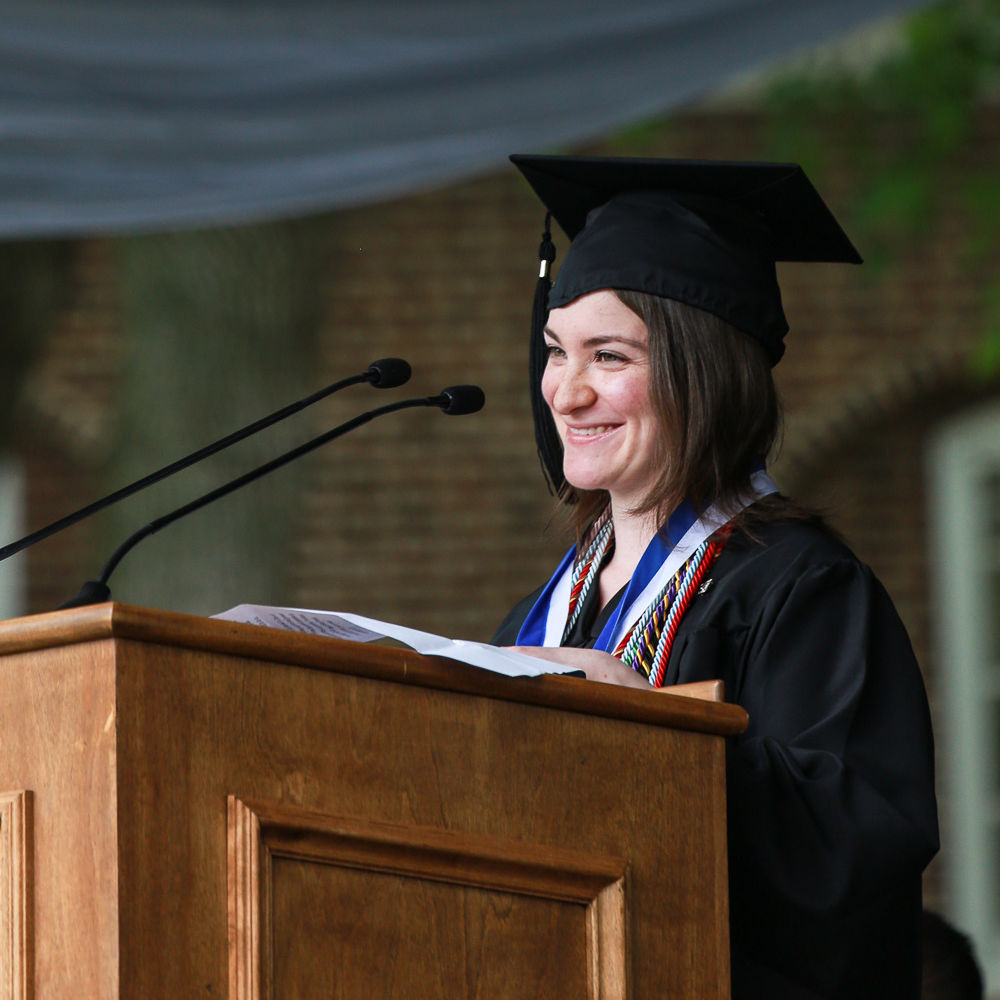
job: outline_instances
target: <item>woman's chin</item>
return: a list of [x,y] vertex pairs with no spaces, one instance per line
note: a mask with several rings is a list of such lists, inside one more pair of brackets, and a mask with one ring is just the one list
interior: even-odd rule
[[576,490],[582,492],[588,492],[606,489],[606,485],[601,477],[590,475],[582,474],[571,469],[567,471],[564,467],[564,477],[567,483]]

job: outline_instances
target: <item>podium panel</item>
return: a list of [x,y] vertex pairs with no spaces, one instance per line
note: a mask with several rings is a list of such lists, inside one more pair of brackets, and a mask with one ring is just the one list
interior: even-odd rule
[[231,981],[239,1000],[275,995],[288,998],[372,996],[409,999],[417,982],[423,999],[469,996],[622,1000],[625,996],[625,861],[562,849],[517,847],[505,842],[410,827],[389,827],[229,800]]
[[[728,930],[723,739],[746,725],[738,707],[560,677],[512,679],[408,652],[113,604],[0,623],[0,788],[21,793],[20,806],[0,806],[0,988],[21,968],[12,996],[121,998],[228,997],[232,999],[336,997],[523,998],[728,997]],[[8,878],[20,885],[21,906],[4,898]],[[19,835],[7,810],[24,815]]]

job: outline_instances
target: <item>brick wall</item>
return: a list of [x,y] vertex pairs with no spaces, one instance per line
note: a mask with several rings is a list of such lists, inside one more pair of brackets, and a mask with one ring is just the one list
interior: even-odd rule
[[[329,304],[316,365],[316,386],[394,353],[412,361],[415,377],[403,393],[427,394],[459,381],[482,384],[489,400],[482,414],[457,419],[421,409],[388,417],[306,459],[309,486],[288,500],[288,515],[301,525],[286,581],[288,603],[348,608],[434,630],[485,638],[511,603],[545,577],[565,542],[535,459],[525,388],[525,342],[541,216],[532,194],[511,169],[449,188],[329,216],[334,246],[327,278]],[[967,352],[982,323],[978,298],[983,272],[963,268],[953,252],[960,216],[948,214],[878,281],[849,265],[781,265],[781,279],[792,332],[777,377],[786,402],[786,445],[775,469],[787,490],[830,510],[831,518],[890,584],[926,663],[926,597],[915,580],[922,569],[911,552],[922,552],[920,447],[930,418],[921,401],[934,397],[944,409],[962,403]],[[122,339],[113,241],[93,240],[78,248],[75,295],[26,394],[22,436],[31,472],[31,520],[34,525],[114,484],[100,480]],[[753,157],[760,146],[761,119],[755,115],[678,115],[636,150],[644,155]],[[48,608],[103,558],[83,526],[38,548],[32,559],[31,610]],[[317,408],[308,421],[315,432],[384,400],[355,389]],[[847,201],[857,180],[845,169],[819,184],[835,210]],[[998,116],[984,117],[970,172],[996,151]],[[894,454],[865,459],[854,445],[877,451],[882,438]],[[224,601],[242,599],[237,580]],[[206,438],[230,429],[206,428]]]
[[[326,279],[327,309],[311,390],[386,356],[400,355],[414,364],[413,382],[387,398],[362,387],[328,401],[305,418],[302,438],[392,398],[433,393],[452,383],[475,382],[486,389],[487,407],[480,415],[452,419],[434,410],[409,411],[377,421],[305,460],[306,487],[287,498],[287,515],[299,526],[282,591],[288,604],[347,609],[453,635],[486,639],[511,604],[546,577],[566,543],[534,454],[526,387],[526,336],[542,212],[524,182],[510,169],[440,190],[329,216],[333,247]],[[831,521],[881,577],[900,608],[935,697],[935,676],[927,579],[924,451],[939,422],[995,391],[995,384],[971,378],[967,359],[984,326],[982,291],[996,259],[969,263],[958,254],[965,220],[959,202],[964,183],[1000,153],[1000,115],[987,111],[943,195],[952,208],[928,220],[927,233],[899,252],[888,269],[874,274],[846,265],[781,265],[780,274],[791,331],[777,378],[786,402],[786,442],[773,470],[786,491],[828,512]],[[20,416],[20,440],[29,475],[30,526],[43,523],[115,486],[104,473],[123,341],[114,240],[90,240],[78,246],[71,305],[59,319],[47,355],[27,386]],[[624,151],[644,155],[743,159],[760,155],[762,119],[750,114],[678,115]],[[82,525],[32,551],[30,610],[46,610],[73,593],[108,557],[95,540],[94,526]],[[845,160],[816,182],[838,215],[862,182]],[[234,579],[219,607],[251,598]],[[232,428],[206,428],[206,441]],[[175,571],[184,575],[184,552],[178,551]],[[150,467],[176,456],[150,456]]]
[[[535,457],[526,392],[526,336],[542,212],[522,180],[509,169],[440,190],[329,216],[334,248],[326,277],[328,306],[311,390],[388,355],[404,356],[414,365],[413,381],[390,398],[433,393],[445,385],[473,381],[486,389],[487,407],[480,415],[452,419],[436,411],[412,410],[373,423],[305,460],[307,486],[287,499],[287,515],[299,526],[283,589],[286,603],[351,610],[449,634],[485,639],[512,603],[546,577],[566,543]],[[786,443],[773,471],[787,492],[828,512],[831,521],[881,577],[901,610],[936,701],[926,546],[925,447],[940,422],[996,392],[996,384],[970,376],[968,358],[984,326],[982,292],[996,258],[970,263],[958,253],[965,224],[959,197],[968,180],[1000,155],[1000,113],[984,112],[966,158],[955,163],[943,197],[952,207],[929,220],[927,232],[897,254],[889,268],[875,274],[845,265],[781,265],[780,274],[791,331],[777,378],[786,402]],[[117,484],[103,478],[123,338],[113,240],[91,240],[78,247],[72,303],[60,319],[43,362],[28,385],[20,415],[22,451],[30,479],[30,526],[46,522]],[[625,152],[679,157],[752,158],[762,150],[762,118],[750,114],[678,115]],[[48,610],[96,573],[105,558],[90,526],[80,526],[32,552],[30,610]],[[361,387],[329,401],[307,417],[308,432],[316,433],[388,398]],[[845,160],[816,182],[838,215],[862,182]],[[219,607],[250,598],[235,579]],[[232,428],[206,428],[206,441]],[[176,573],[184,573],[184,552],[176,552]],[[930,878],[932,904],[938,879]]]

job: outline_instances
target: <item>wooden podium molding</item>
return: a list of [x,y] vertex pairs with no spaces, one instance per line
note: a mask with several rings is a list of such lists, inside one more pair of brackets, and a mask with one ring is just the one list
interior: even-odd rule
[[734,706],[671,694],[630,690],[559,676],[513,679],[402,650],[110,604],[0,623],[0,787],[14,790],[0,797],[0,999],[224,997],[241,1000],[379,997],[620,1000],[659,997],[729,997],[724,738],[743,729],[746,714]]
[[0,1000],[28,1000],[32,995],[31,975],[32,971],[31,882],[32,853],[29,791],[0,792]]
[[[273,861],[280,858],[439,883],[574,905],[581,910],[587,950],[587,996],[599,1000],[623,1000],[627,996],[625,952],[625,861],[565,849],[519,847],[506,841],[324,816],[262,804],[253,805],[229,797],[229,871],[230,997],[234,1000],[258,1000],[272,995]],[[372,984],[359,984],[359,989],[370,989]]]

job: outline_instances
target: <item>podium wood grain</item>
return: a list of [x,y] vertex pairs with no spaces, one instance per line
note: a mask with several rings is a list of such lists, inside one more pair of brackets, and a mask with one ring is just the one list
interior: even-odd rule
[[723,738],[746,725],[740,708],[695,698],[620,689],[570,678],[510,679],[416,653],[116,605],[105,605],[0,624],[0,787],[28,802],[19,848],[9,848],[0,812],[0,881],[21,864],[22,907],[0,905],[0,914],[20,912],[21,943],[4,931],[0,971],[22,964],[21,996],[140,998],[531,998],[728,997],[728,959]]

